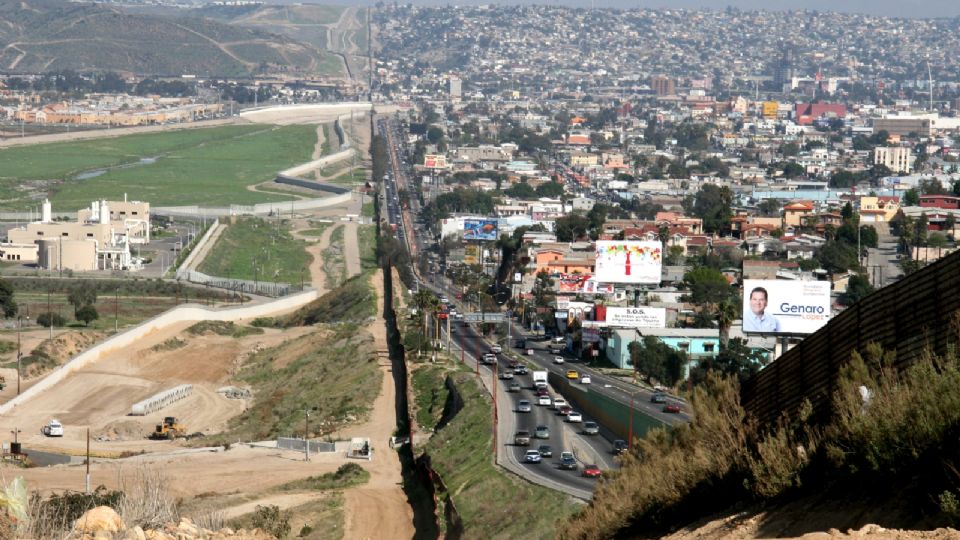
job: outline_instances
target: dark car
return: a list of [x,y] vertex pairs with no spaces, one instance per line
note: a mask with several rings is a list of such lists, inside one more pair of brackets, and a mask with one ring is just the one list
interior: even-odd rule
[[602,471],[600,469],[597,465],[592,464],[584,467],[582,474],[584,477],[593,478],[598,478],[602,475]]
[[528,370],[527,366],[521,364],[516,367],[515,366],[514,372],[515,374],[520,375],[525,375],[529,373],[529,368]]
[[672,403],[668,404],[663,407],[663,412],[668,413],[680,413],[681,409],[680,405]]
[[651,395],[650,401],[653,403],[666,403],[666,395],[662,393],[658,392]]
[[620,455],[625,453],[628,451],[629,447],[626,441],[620,439],[616,439],[613,443],[612,453],[616,455]]
[[559,468],[563,470],[576,470],[578,466],[575,458],[572,453],[568,452],[562,452],[559,464]]
[[541,445],[537,448],[539,452],[542,457],[552,457],[552,447],[549,445]]

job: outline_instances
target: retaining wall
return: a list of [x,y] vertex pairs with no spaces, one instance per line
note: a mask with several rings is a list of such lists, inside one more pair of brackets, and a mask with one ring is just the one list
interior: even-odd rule
[[213,235],[219,225],[219,217],[209,225],[209,226],[202,237],[193,245],[190,252],[178,268],[176,273],[178,275],[186,269],[190,268],[194,261]]
[[[559,391],[572,405],[575,409],[586,413],[611,430],[620,439],[627,440],[630,433],[630,422],[631,416],[629,406],[593,390],[589,385],[572,384],[565,376],[550,372],[549,377],[551,386]],[[635,438],[643,438],[650,429],[665,426],[662,422],[637,410],[632,414],[633,426],[632,433]]]
[[261,203],[254,205],[233,205],[226,207],[209,208],[197,206],[158,207],[150,209],[153,214],[170,216],[193,217],[222,217],[236,215],[269,215],[276,212],[289,211],[307,210],[339,205],[349,202],[353,196],[351,192],[338,195],[316,199],[311,199],[266,203]]
[[35,396],[53,387],[69,375],[82,369],[109,354],[130,347],[146,336],[175,324],[193,321],[230,321],[234,322],[272,315],[293,310],[302,306],[317,298],[318,294],[314,289],[266,303],[252,305],[236,308],[212,309],[193,304],[187,304],[173,308],[122,333],[114,336],[75,356],[65,364],[19,396],[0,406],[0,414],[4,414]]

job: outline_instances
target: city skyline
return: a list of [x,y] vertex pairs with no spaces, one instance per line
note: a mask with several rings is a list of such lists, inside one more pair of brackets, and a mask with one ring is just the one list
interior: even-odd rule
[[[450,5],[470,5],[474,6],[495,4],[504,5],[559,5],[571,7],[585,7],[627,9],[700,9],[723,10],[730,7],[746,10],[788,11],[793,10],[815,10],[825,12],[859,13],[877,16],[915,18],[950,18],[960,16],[960,4],[947,0],[931,0],[927,2],[902,2],[894,0],[849,0],[841,4],[828,0],[776,0],[772,2],[763,0],[570,0],[552,0],[491,2],[484,0],[449,2],[434,0],[416,0],[408,3],[425,6]],[[333,4],[352,4],[352,2],[336,1]]]

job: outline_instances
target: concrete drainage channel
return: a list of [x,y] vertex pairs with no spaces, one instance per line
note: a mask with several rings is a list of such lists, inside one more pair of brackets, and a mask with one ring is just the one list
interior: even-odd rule
[[415,539],[434,539],[439,537],[440,531],[437,521],[434,487],[427,468],[414,456],[410,437],[411,423],[409,414],[408,391],[408,374],[405,359],[405,354],[393,307],[393,292],[392,274],[390,265],[385,265],[383,269],[384,283],[384,317],[387,328],[387,336],[396,396],[395,404],[397,433],[400,438],[407,437],[407,443],[396,447],[402,468],[403,486],[414,514]]

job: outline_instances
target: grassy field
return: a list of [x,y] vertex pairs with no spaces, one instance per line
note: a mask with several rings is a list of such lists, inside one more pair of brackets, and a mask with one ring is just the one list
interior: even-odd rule
[[376,249],[376,230],[375,225],[360,225],[357,232],[359,249],[361,262],[361,271],[376,270],[379,266],[376,256],[375,247]]
[[[0,209],[21,209],[48,195],[57,211],[73,210],[87,205],[96,198],[117,199],[127,192],[132,199],[146,200],[157,206],[195,204],[215,205],[240,204],[286,200],[288,196],[259,193],[247,190],[247,186],[271,179],[277,171],[309,160],[316,142],[315,126],[293,126],[237,125],[75,142],[13,147],[0,150]],[[79,181],[74,177],[81,172],[108,169],[104,174]],[[141,158],[155,158],[153,163],[140,163]]]
[[[497,539],[524,538],[554,538],[559,525],[578,508],[568,498],[552,490],[532,484],[496,468],[492,462],[491,405],[489,396],[482,390],[474,374],[451,370],[451,375],[465,405],[444,428],[436,432],[422,449],[431,456],[433,467],[442,477],[462,518],[465,531],[464,537]],[[446,375],[442,370],[416,370],[414,377],[429,377],[434,380],[414,380],[413,389],[440,388]],[[423,398],[415,395],[416,403],[428,403],[436,407],[434,396]],[[497,512],[490,512],[490,501],[497,501]],[[422,419],[429,420],[425,413]]]
[[354,169],[347,170],[342,173],[325,181],[336,184],[353,185],[362,183],[366,181],[368,177],[367,171],[361,168],[352,168]]
[[374,398],[379,392],[382,376],[377,367],[373,336],[350,323],[330,326],[257,353],[246,362],[236,377],[238,382],[251,386],[255,397],[251,406],[242,414],[232,420],[228,431],[203,440],[199,444],[209,444],[213,441],[261,440],[284,436],[303,436],[303,408],[308,405],[317,407],[316,417],[324,419],[325,423],[311,423],[311,437],[335,436],[338,427],[349,422],[348,417],[362,421],[368,414]]
[[312,257],[305,251],[306,241],[293,239],[288,225],[284,222],[278,229],[275,223],[255,218],[244,218],[227,227],[200,265],[198,270],[209,275],[239,279],[282,282],[291,284],[300,283],[304,269],[308,268]]

